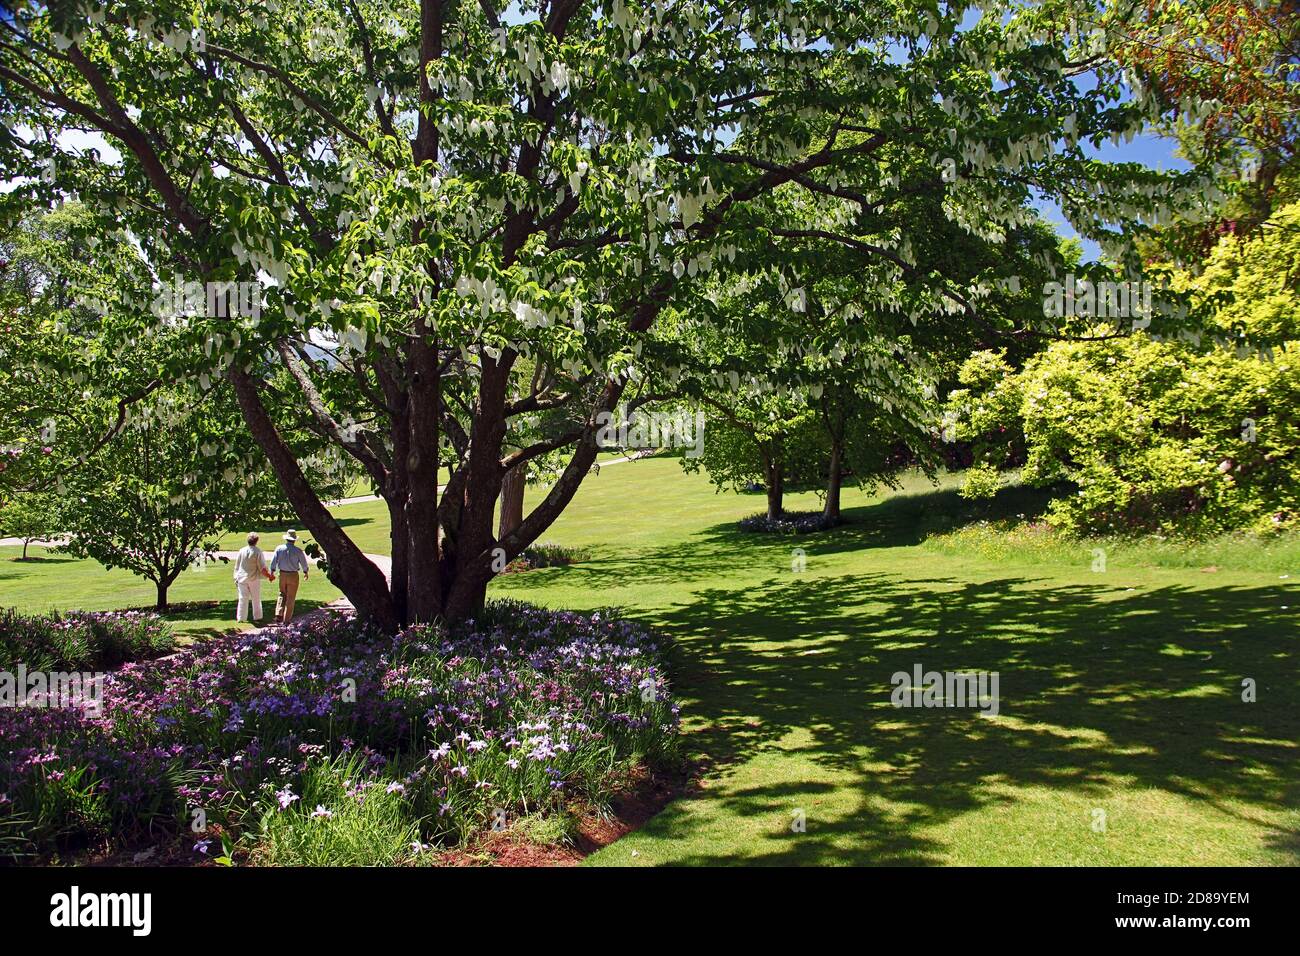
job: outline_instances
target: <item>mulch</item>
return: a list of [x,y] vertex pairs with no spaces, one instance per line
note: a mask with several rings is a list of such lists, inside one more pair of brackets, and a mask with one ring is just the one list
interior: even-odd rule
[[655,775],[642,770],[634,774],[626,788],[615,794],[605,812],[591,809],[582,814],[572,845],[542,845],[508,831],[484,833],[465,847],[447,851],[439,856],[438,865],[451,866],[548,867],[578,865],[587,857],[639,828],[685,791],[688,781],[682,776]]

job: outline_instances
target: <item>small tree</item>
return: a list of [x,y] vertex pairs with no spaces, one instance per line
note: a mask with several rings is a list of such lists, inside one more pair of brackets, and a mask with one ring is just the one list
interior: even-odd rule
[[57,505],[52,495],[40,493],[17,494],[5,502],[0,509],[0,535],[21,538],[23,550],[20,560],[28,560],[28,547],[32,541],[47,540],[57,532]]
[[121,567],[155,584],[159,612],[168,609],[168,590],[186,568],[203,561],[214,551],[220,531],[267,512],[279,489],[265,474],[266,466],[254,452],[252,442],[236,431],[233,404],[223,404],[230,397],[222,390],[204,398],[198,408],[185,408],[181,394],[168,393],[148,410],[146,417],[125,430],[104,453],[68,477],[64,514],[69,540],[62,550],[83,557],[91,557],[109,569]]
[[711,415],[706,425],[703,452],[698,458],[682,457],[683,468],[689,473],[703,469],[717,488],[738,491],[761,482],[766,493],[766,516],[773,521],[785,514],[784,492],[809,490],[817,485],[816,458],[813,454],[817,436],[811,412],[775,395],[740,397],[735,402],[725,403],[716,397],[707,400]]

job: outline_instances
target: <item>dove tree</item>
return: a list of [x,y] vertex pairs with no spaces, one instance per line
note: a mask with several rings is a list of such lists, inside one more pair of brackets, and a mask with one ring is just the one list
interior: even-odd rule
[[[998,242],[969,234],[943,217],[941,197],[915,193],[858,227],[857,240],[869,246],[908,224],[914,259],[906,272],[884,267],[857,248],[821,237],[794,246],[781,236],[789,222],[822,222],[839,211],[823,199],[782,186],[760,205],[768,213],[738,257],[739,278],[710,291],[694,317],[674,324],[678,342],[687,357],[689,392],[715,412],[714,434],[723,447],[708,447],[698,463],[685,459],[688,468],[704,467],[721,488],[761,480],[769,491],[768,518],[780,516],[783,489],[816,487],[823,492],[825,525],[840,521],[841,486],[846,477],[861,487],[890,481],[905,465],[937,462],[936,399],[965,357],[988,341],[1008,343],[1041,334],[1041,297],[1035,290],[1065,263],[1051,228],[1037,221],[1013,228]],[[880,162],[907,169],[907,158],[884,150]],[[764,253],[772,247],[782,253],[776,265]]]
[[[383,626],[474,614],[496,569],[538,537],[570,502],[595,458],[598,420],[652,375],[662,316],[735,267],[733,255],[761,219],[754,205],[782,185],[835,201],[837,216],[772,231],[785,244],[835,242],[931,291],[936,310],[961,293],[917,269],[907,223],[880,237],[876,218],[910,194],[939,195],[944,217],[975,235],[996,237],[1023,222],[1033,190],[1056,196],[1077,229],[1122,254],[1132,236],[1179,204],[1205,201],[1208,179],[1097,162],[1084,144],[1133,135],[1176,109],[1115,69],[1092,2],[1008,0],[980,4],[926,0],[757,0],[401,0],[126,0],[64,3],[18,7],[0,22],[4,168],[28,180],[3,198],[9,208],[74,196],[97,214],[89,233],[128,235],[161,282],[258,283],[257,308],[195,310],[178,319],[140,311],[140,336],[170,321],[180,342],[156,372],[160,380],[226,380],[287,498],[328,556],[331,577],[358,609]],[[314,492],[283,433],[300,411],[362,466],[388,505],[392,529],[391,580],[366,558]],[[507,473],[552,452],[567,458],[554,483],[510,532],[494,535],[493,509]],[[514,449],[505,444],[515,419],[562,408],[571,426]],[[546,369],[522,395],[511,388],[522,358]],[[883,149],[909,157],[925,175],[903,174],[878,161]],[[267,387],[278,368],[295,380],[291,396]],[[440,495],[439,464],[451,472]]]

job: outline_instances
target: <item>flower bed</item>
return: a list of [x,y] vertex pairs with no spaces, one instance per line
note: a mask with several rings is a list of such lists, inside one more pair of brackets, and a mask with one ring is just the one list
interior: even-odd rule
[[666,691],[663,642],[615,615],[556,612],[499,601],[478,620],[449,633],[421,625],[389,637],[340,614],[281,629],[231,635],[166,659],[127,666],[107,678],[101,714],[20,709],[0,712],[0,832],[6,815],[20,819],[30,854],[95,842],[121,846],[150,829],[176,832],[201,824],[196,850],[217,853],[217,834],[265,863],[400,862],[519,813],[561,810],[571,798],[599,802],[636,765],[662,766],[677,758],[677,708]]
[[0,613],[0,670],[12,670],[21,663],[30,671],[91,671],[115,668],[129,661],[152,659],[171,652],[176,647],[170,626],[157,615],[139,612],[55,612],[48,615],[31,616],[19,614],[15,609],[2,609]]
[[741,519],[737,525],[742,532],[785,534],[801,534],[827,530],[841,523],[838,519],[827,519],[823,512],[788,512],[776,519],[771,519],[763,512]]

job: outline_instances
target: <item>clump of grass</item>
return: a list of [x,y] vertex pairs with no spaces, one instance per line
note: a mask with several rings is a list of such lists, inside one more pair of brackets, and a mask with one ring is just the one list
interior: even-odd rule
[[510,829],[511,833],[539,846],[572,846],[579,830],[579,822],[576,816],[568,812],[562,812],[551,814],[531,814],[523,816],[514,822]]
[[365,761],[354,754],[312,764],[302,776],[302,795],[290,797],[289,791],[265,785],[260,826],[251,841],[250,862],[256,865],[281,866],[395,866],[415,860],[425,848],[419,841],[419,829],[403,789],[363,783],[366,777]]

